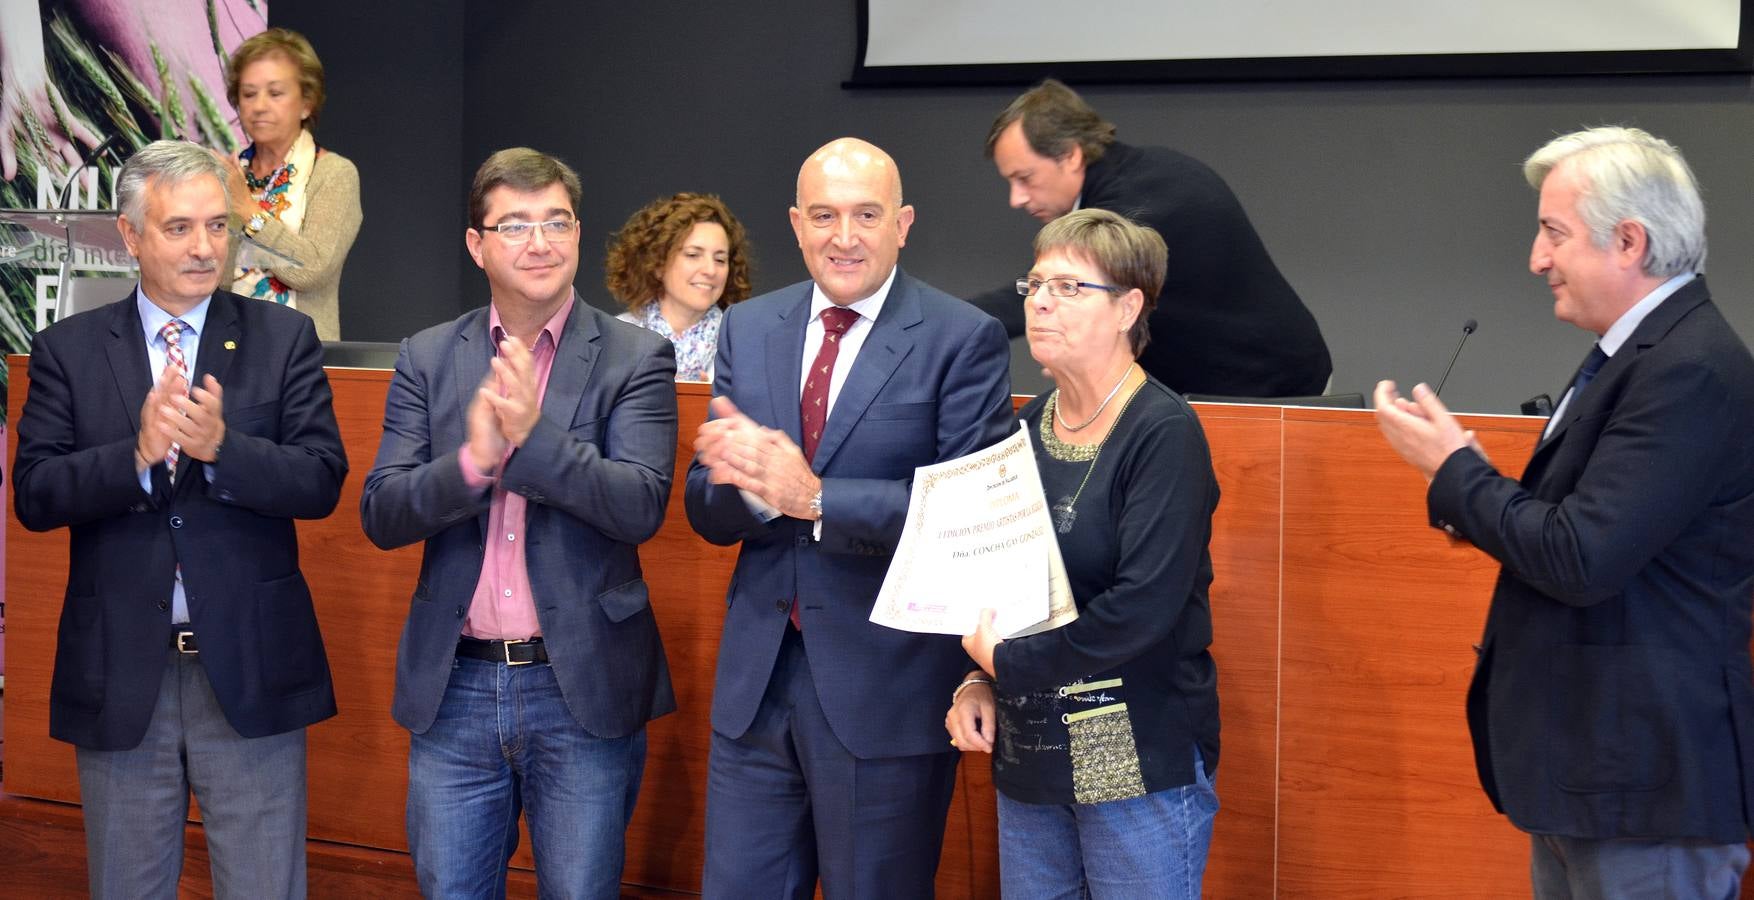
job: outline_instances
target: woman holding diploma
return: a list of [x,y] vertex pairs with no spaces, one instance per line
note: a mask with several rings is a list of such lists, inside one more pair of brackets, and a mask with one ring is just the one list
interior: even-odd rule
[[1004,897],[1198,898],[1217,802],[1212,783],[1218,760],[1219,717],[1207,590],[1212,578],[1208,542],[1219,493],[1201,426],[1184,399],[1144,373],[1135,360],[1149,338],[1146,321],[1165,278],[1167,250],[1157,233],[1108,211],[1074,211],[1046,225],[1035,239],[1035,267],[1016,284],[1025,301],[1030,350],[1058,385],[1022,409],[1080,616],[1062,628],[1007,641],[993,630],[991,610],[963,644],[980,667],[956,687],[945,723],[954,744],[965,750],[991,753],[998,808],[1002,890]]

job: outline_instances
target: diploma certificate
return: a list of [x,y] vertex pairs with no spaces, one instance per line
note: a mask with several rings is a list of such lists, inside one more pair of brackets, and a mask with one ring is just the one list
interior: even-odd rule
[[962,635],[975,631],[982,608],[997,609],[996,631],[1010,638],[1058,627],[1076,618],[1077,614],[1026,428],[1021,428],[1009,438],[981,452],[916,469],[904,531],[870,616],[871,622],[905,631]]

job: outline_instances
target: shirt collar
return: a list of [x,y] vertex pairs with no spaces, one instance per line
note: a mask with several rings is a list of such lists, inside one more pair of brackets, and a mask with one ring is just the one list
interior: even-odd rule
[[204,322],[211,303],[212,295],[207,297],[183,315],[173,316],[148,298],[142,285],[137,287],[136,296],[136,305],[141,320],[146,341],[150,345],[160,339],[160,334],[165,324],[173,320],[180,320],[188,332],[198,337],[204,328]]
[[[893,285],[898,267],[894,267],[881,286],[871,295],[846,306],[865,319],[875,321],[881,310]],[[813,283],[810,317],[809,321],[815,321],[827,307],[837,305],[824,293],[819,285]]]
[[[547,335],[551,346],[556,348],[577,299],[575,289],[558,310],[544,325],[536,341],[541,342],[541,335]],[[490,334],[496,355],[500,341],[506,336],[496,304],[489,302],[489,318]],[[529,349],[534,351],[535,347]]]
[[1615,354],[1648,315],[1665,300],[1697,276],[1693,273],[1683,273],[1672,278],[1657,287],[1626,312],[1603,334],[1598,342],[1604,353],[1610,357]]

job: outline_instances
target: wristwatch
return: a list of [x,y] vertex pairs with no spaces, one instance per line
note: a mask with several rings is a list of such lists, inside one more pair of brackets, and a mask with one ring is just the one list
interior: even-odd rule
[[814,519],[818,520],[822,519],[823,501],[822,491],[818,489],[809,502],[809,508]]
[[267,219],[263,213],[256,213],[249,218],[244,226],[244,230],[247,235],[253,238],[264,228]]

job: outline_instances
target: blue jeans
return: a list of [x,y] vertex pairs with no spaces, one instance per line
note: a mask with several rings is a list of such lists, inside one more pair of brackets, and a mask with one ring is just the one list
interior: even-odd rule
[[459,657],[455,662],[436,720],[426,733],[410,737],[407,831],[420,889],[427,898],[505,898],[507,865],[519,841],[518,816],[524,811],[531,836],[539,893],[542,898],[619,898],[626,826],[633,811],[643,771],[646,743],[644,731],[619,739],[597,739],[578,725],[568,710],[551,667],[546,664],[515,665]]
[[1039,900],[1180,898],[1198,900],[1218,802],[1212,781],[1206,776],[1198,749],[1194,753],[1195,783],[1130,799],[1091,804],[1044,805],[1020,803],[998,794],[1001,893],[1005,900]]

